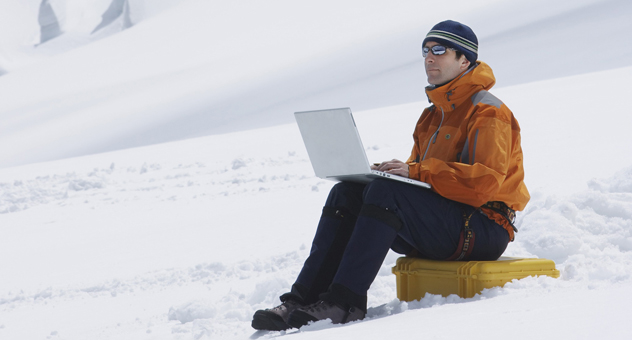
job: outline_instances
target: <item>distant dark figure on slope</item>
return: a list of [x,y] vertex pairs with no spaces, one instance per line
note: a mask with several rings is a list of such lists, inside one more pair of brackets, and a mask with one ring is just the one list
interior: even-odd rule
[[515,211],[524,209],[530,197],[524,182],[523,158],[520,141],[520,128],[511,111],[498,99],[487,91],[496,83],[491,67],[478,60],[478,39],[468,26],[452,21],[444,21],[434,26],[422,42],[422,53],[429,85],[425,91],[432,105],[424,110],[414,130],[414,145],[408,161],[391,160],[382,163],[374,169],[430,183],[432,190],[380,178],[367,184],[340,182],[333,187],[323,209],[310,254],[290,291],[280,297],[282,304],[274,308],[256,311],[251,327],[261,330],[282,330],[301,327],[313,321],[329,319],[335,324],[364,319],[367,309],[367,292],[378,272],[389,249],[404,255],[439,260],[496,260],[514,238]]

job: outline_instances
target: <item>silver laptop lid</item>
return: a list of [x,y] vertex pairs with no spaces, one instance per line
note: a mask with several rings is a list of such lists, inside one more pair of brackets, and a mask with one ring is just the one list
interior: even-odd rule
[[333,109],[313,111],[296,112],[295,117],[316,176],[322,178],[336,176],[369,173],[371,169],[363,146],[352,116],[350,108]]

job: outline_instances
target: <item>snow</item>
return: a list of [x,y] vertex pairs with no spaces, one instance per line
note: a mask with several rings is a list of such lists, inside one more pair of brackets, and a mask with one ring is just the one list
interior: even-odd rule
[[[421,37],[440,19],[451,18],[467,22],[479,32],[482,59],[493,66],[501,86],[512,85],[628,66],[632,56],[632,47],[624,43],[632,26],[626,15],[632,11],[632,3],[626,0],[585,0],[564,4],[542,0],[502,2],[497,0],[461,1],[451,7],[407,0],[384,2],[349,1],[343,6],[338,1],[298,2],[289,0],[224,2],[163,0],[159,1],[128,0],[133,27],[122,31],[120,26],[110,25],[91,36],[111,0],[51,0],[54,9],[56,3],[64,3],[63,35],[36,47],[23,41],[37,41],[37,21],[30,21],[24,9],[28,5],[37,10],[38,0],[6,0],[24,19],[17,24],[9,11],[0,11],[0,25],[8,15],[6,33],[21,27],[20,36],[30,32],[31,40],[23,37],[19,44],[14,36],[0,31],[0,66],[8,71],[0,83],[0,91],[5,96],[0,105],[0,146],[0,166],[12,166],[214,134],[292,122],[291,112],[321,107],[351,107],[357,111],[423,100],[424,73],[419,55]],[[596,61],[587,62],[585,58],[569,58],[568,53],[582,46],[592,46],[597,43],[617,48],[591,48],[590,55]],[[533,54],[560,56],[546,59],[533,58]]]
[[[627,321],[632,311],[632,160],[628,80],[632,76],[631,7],[629,0],[546,1],[455,1],[455,10],[420,2],[262,2],[152,1],[129,0],[131,28],[113,23],[91,36],[112,0],[50,0],[64,34],[38,46],[37,0],[5,0],[0,11],[0,230],[0,339],[263,339],[289,335],[297,339],[378,339],[416,335],[434,339],[475,338],[511,338],[631,339]],[[430,295],[410,303],[398,301],[392,268],[398,255],[389,253],[369,293],[368,319],[342,326],[325,321],[287,332],[256,332],[249,326],[254,311],[278,304],[278,296],[289,289],[307,255],[324,200],[333,183],[315,178],[291,112],[350,105],[371,162],[409,156],[413,126],[426,104],[419,43],[430,26],[446,17],[464,21],[474,28],[481,43],[481,58],[492,66],[499,82],[492,92],[510,107],[521,123],[527,184],[533,197],[526,210],[518,215],[519,233],[504,255],[553,259],[562,277],[528,277],[467,299]]]

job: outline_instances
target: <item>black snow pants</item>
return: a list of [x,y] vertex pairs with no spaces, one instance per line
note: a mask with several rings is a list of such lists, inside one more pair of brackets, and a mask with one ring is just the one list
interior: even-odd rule
[[344,307],[354,307],[367,310],[367,291],[374,280],[389,249],[401,254],[410,254],[427,259],[446,260],[456,253],[464,226],[464,216],[470,216],[469,225],[475,236],[472,252],[462,260],[495,260],[502,255],[509,241],[509,236],[506,230],[474,207],[447,199],[427,189],[386,179],[377,179],[366,185],[347,182],[339,182],[331,190],[322,213],[309,255],[290,293],[284,294],[281,299],[293,298],[306,305],[321,300],[336,302]]

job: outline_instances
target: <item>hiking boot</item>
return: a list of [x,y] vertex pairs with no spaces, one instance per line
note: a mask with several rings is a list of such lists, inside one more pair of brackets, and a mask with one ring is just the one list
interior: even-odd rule
[[364,319],[365,315],[365,312],[359,308],[351,307],[347,310],[332,302],[322,301],[322,300],[313,304],[298,308],[290,314],[289,320],[286,322],[292,327],[299,328],[309,323],[321,320],[330,319],[335,324],[342,324],[358,320]]
[[254,329],[261,330],[281,331],[291,328],[287,323],[290,313],[303,305],[291,299],[288,299],[280,305],[270,309],[260,310],[255,312],[251,325]]

